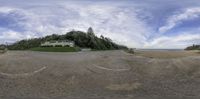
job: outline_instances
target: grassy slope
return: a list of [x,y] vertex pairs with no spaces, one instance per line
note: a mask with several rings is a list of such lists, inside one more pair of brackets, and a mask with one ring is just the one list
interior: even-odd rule
[[37,48],[32,48],[29,50],[36,51],[49,52],[77,52],[78,50],[78,48],[72,47],[35,47]]

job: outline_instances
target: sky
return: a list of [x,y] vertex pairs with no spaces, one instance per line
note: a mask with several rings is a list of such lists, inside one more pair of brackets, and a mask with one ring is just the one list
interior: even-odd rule
[[155,48],[166,49],[180,49],[184,48],[193,44],[200,44],[200,0],[0,0],[0,43],[12,43],[24,39],[28,39],[32,38],[41,37],[52,34],[64,34],[72,30],[78,30],[86,32],[89,27],[93,28],[97,36],[103,35],[112,39],[116,43],[125,45],[129,47],[136,48],[146,48],[151,49]]

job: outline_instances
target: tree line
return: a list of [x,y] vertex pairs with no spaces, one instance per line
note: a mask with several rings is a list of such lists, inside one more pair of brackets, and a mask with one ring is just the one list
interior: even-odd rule
[[77,47],[86,48],[90,48],[96,50],[106,50],[123,49],[127,49],[127,47],[122,45],[117,44],[115,43],[110,39],[101,35],[100,37],[97,37],[94,33],[92,28],[90,27],[87,32],[77,31],[74,30],[67,33],[63,35],[52,34],[52,35],[47,36],[38,38],[26,39],[19,41],[15,42],[15,43],[8,46],[8,49],[13,50],[27,50],[35,47],[39,47],[41,44],[42,43],[46,41],[54,41],[65,40],[74,41],[74,42]]
[[193,44],[193,45],[186,48],[184,49],[187,50],[200,50],[200,45],[197,45]]

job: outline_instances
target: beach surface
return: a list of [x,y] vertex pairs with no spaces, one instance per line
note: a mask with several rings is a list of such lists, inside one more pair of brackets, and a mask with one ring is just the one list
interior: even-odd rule
[[200,54],[196,51],[136,51],[136,54],[130,54],[120,50],[115,51],[102,51],[80,52],[63,53],[24,51],[9,51],[6,53],[0,55],[0,99],[200,99]]

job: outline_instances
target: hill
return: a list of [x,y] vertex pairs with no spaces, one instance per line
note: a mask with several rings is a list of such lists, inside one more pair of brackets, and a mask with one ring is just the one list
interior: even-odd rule
[[200,50],[200,45],[193,45],[191,46],[190,46],[184,49],[187,50]]
[[37,47],[40,47],[40,45],[42,42],[56,40],[67,40],[74,41],[76,46],[78,47],[85,48],[90,48],[96,50],[106,50],[123,49],[127,49],[127,47],[125,46],[119,45],[115,43],[110,39],[106,37],[102,36],[98,37],[94,34],[92,28],[89,28],[87,33],[80,31],[71,31],[63,35],[52,34],[52,35],[47,36],[38,38],[28,39],[23,40],[16,42],[13,44],[8,46],[8,49],[13,50],[26,50]]

